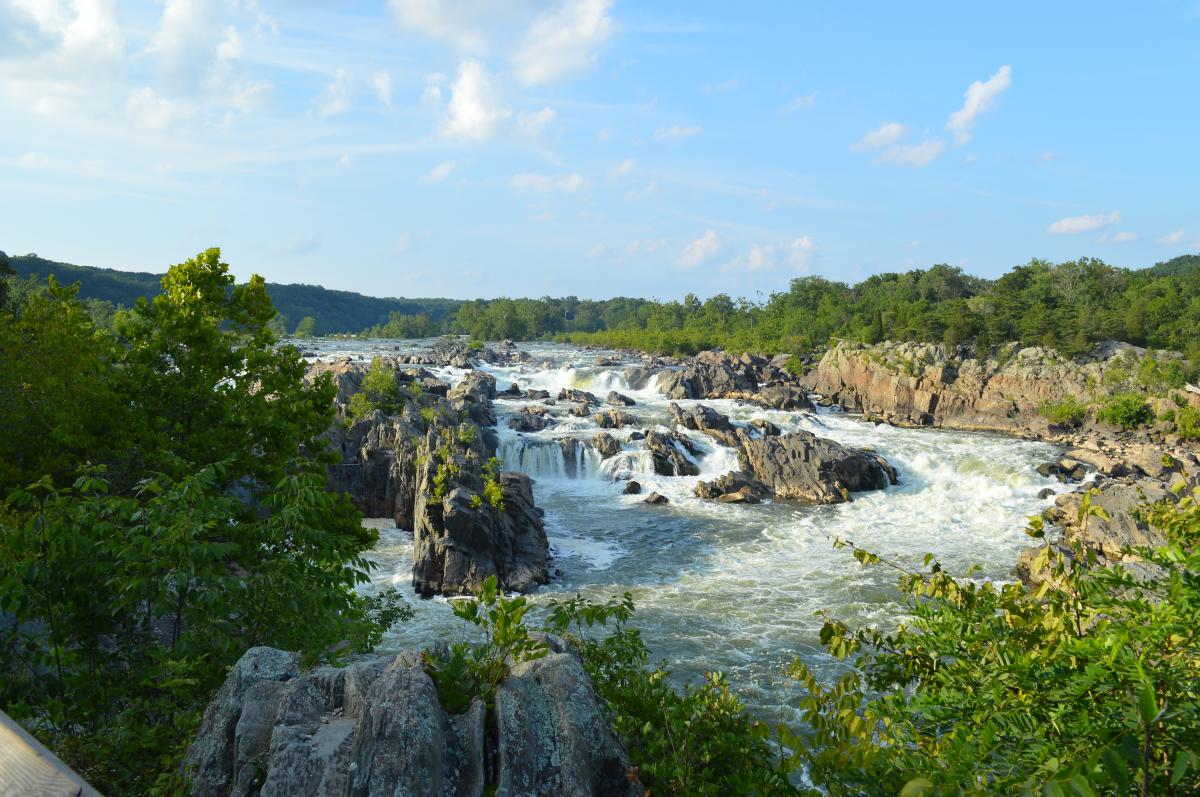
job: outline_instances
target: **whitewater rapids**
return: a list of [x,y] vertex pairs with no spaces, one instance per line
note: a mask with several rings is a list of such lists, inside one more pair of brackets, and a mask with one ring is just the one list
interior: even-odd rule
[[[610,431],[626,449],[603,462],[592,448],[577,446],[573,457],[564,457],[557,438],[589,438],[600,431],[590,418],[570,418],[540,433],[519,433],[508,428],[507,418],[531,402],[502,397],[495,402],[503,466],[532,476],[536,501],[544,510],[556,577],[531,598],[536,608],[550,598],[581,593],[598,601],[630,591],[638,608],[635,618],[656,659],[664,660],[680,679],[695,680],[707,671],[724,671],[756,712],[771,721],[795,717],[788,707],[794,687],[781,673],[795,655],[830,677],[845,667],[824,653],[817,640],[822,610],[851,623],[894,624],[900,615],[895,573],[883,567],[862,568],[847,550],[834,550],[834,538],[849,539],[889,559],[916,566],[931,551],[953,575],[977,564],[976,578],[1009,581],[1018,553],[1031,542],[1023,532],[1027,520],[1054,501],[1037,497],[1044,488],[1066,488],[1035,473],[1034,466],[1059,455],[1054,446],[985,434],[881,427],[832,410],[814,414],[766,410],[722,400],[702,401],[738,422],[764,417],[787,431],[806,430],[848,445],[875,449],[898,469],[901,483],[884,491],[857,493],[851,503],[814,508],[787,501],[732,506],[694,497],[694,484],[737,468],[737,452],[698,432],[685,432],[701,449],[699,478],[655,476],[649,454],[625,439],[631,430],[672,425],[665,398],[653,382],[640,390],[630,389],[622,370],[637,363],[618,354],[551,344],[522,344],[538,365],[484,366],[502,391],[515,381],[523,390],[577,388],[603,396],[614,389],[634,399],[634,426]],[[416,610],[416,618],[388,634],[384,648],[410,648],[435,639],[469,638],[468,626],[453,617],[445,599],[420,600],[411,589],[412,530],[395,529],[390,520],[371,520],[381,539],[371,558],[378,566],[368,590],[397,587]],[[361,357],[415,350],[414,341],[317,341],[315,355]],[[651,490],[669,497],[669,505],[655,507],[642,502]],[[443,379],[456,382],[465,371],[431,367]],[[628,477],[642,482],[642,496],[623,494]],[[617,366],[596,366],[598,356],[621,361]]]

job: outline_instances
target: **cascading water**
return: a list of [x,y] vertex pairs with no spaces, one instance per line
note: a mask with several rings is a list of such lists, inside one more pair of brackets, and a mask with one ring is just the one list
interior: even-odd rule
[[[1036,474],[1033,466],[1056,456],[1054,447],[992,435],[880,427],[832,410],[813,414],[765,410],[728,401],[703,401],[739,424],[762,418],[787,431],[806,430],[848,445],[874,449],[898,469],[902,483],[885,491],[856,494],[851,503],[815,508],[781,500],[757,505],[730,505],[695,498],[695,483],[738,468],[737,452],[702,434],[676,429],[654,378],[642,390],[631,389],[622,366],[596,365],[597,352],[556,345],[528,344],[534,363],[486,367],[502,391],[514,382],[524,390],[547,390],[553,400],[564,387],[592,391],[602,403],[609,389],[634,398],[632,427],[607,431],[622,445],[621,452],[602,460],[588,441],[600,432],[593,419],[564,415],[566,401],[549,408],[558,422],[544,431],[526,434],[508,429],[507,418],[534,402],[502,398],[496,404],[503,467],[524,472],[534,479],[536,501],[544,508],[557,578],[533,597],[533,623],[544,599],[579,593],[598,600],[630,590],[638,607],[636,619],[656,658],[665,659],[681,678],[693,679],[710,670],[726,671],[754,709],[774,720],[788,718],[789,683],[780,675],[784,664],[798,654],[817,670],[832,674],[840,667],[822,652],[817,639],[820,609],[853,623],[890,624],[898,618],[894,574],[881,568],[863,568],[845,551],[832,548],[834,537],[847,538],[894,560],[919,565],[925,552],[933,552],[950,572],[962,574],[972,563],[980,566],[977,577],[1008,581],[1019,551],[1028,545],[1023,525],[1052,501],[1037,496],[1044,487],[1065,488]],[[416,609],[417,618],[392,632],[384,643],[400,649],[434,638],[459,639],[464,629],[443,600],[421,601],[410,592],[411,534],[381,521],[381,540],[372,558],[380,564],[372,588],[395,585]],[[644,442],[629,439],[632,431],[658,428],[684,433],[697,447],[700,476],[657,476]],[[361,341],[342,344],[344,353],[365,358],[406,344],[395,341]],[[666,506],[645,505],[644,494],[654,490],[670,499]],[[643,495],[625,495],[625,480],[640,481]],[[442,379],[459,380],[462,370],[437,369]],[[620,359],[617,352],[602,352],[606,359]]]

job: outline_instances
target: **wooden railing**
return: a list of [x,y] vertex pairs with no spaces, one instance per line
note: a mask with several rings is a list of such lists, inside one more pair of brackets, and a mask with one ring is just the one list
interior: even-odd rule
[[101,797],[99,793],[2,711],[0,711],[0,797]]

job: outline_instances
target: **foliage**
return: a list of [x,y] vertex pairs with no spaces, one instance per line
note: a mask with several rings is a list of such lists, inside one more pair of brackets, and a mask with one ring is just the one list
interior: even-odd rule
[[1200,439],[1200,408],[1188,406],[1177,409],[1175,417],[1176,431],[1182,438],[1192,440]]
[[304,316],[297,324],[293,333],[293,337],[300,338],[306,338],[313,337],[316,333],[317,326],[316,319],[312,316]]
[[1088,406],[1077,398],[1069,395],[1060,401],[1043,403],[1039,409],[1039,413],[1053,424],[1062,425],[1078,426],[1087,416]]
[[[749,717],[739,699],[720,673],[707,673],[703,684],[676,689],[669,684],[670,672],[663,666],[648,668],[649,653],[637,629],[627,625],[635,609],[630,594],[599,604],[578,597],[551,601],[547,629],[564,637],[577,649],[618,734],[629,753],[647,795],[774,795],[795,794],[771,742],[770,729]],[[612,624],[612,632],[598,640],[588,630]]]
[[[928,555],[924,572],[909,570],[849,544],[864,565],[886,564],[899,570],[909,621],[891,634],[849,627],[828,617],[820,638],[835,656],[856,656],[856,669],[828,686],[797,661],[792,670],[809,694],[800,704],[810,731],[804,736],[784,734],[795,765],[805,767],[821,794],[983,795],[988,794],[1096,795],[1183,795],[1200,791],[1200,687],[1200,568],[1200,491],[1176,505],[1167,502],[1148,511],[1148,518],[1169,540],[1162,548],[1130,551],[1148,564],[1143,577],[1119,566],[1099,567],[1091,553],[1077,546],[1066,555],[1047,545],[1032,568],[1046,576],[1037,589],[952,578]],[[1106,515],[1087,495],[1081,505],[1081,522]],[[1034,537],[1044,534],[1039,520],[1029,528]]]
[[394,595],[366,600],[355,593],[370,567],[362,553],[376,541],[346,497],[326,492],[322,436],[333,420],[333,382],[304,383],[305,364],[293,347],[278,347],[270,326],[276,315],[259,277],[237,286],[215,248],[169,270],[159,296],[115,317],[116,335],[98,330],[88,309],[52,280],[0,314],[0,342],[7,367],[0,370],[0,393],[7,422],[0,493],[9,497],[0,518],[0,613],[4,613],[0,706],[41,735],[65,760],[106,792],[133,795],[164,787],[157,775],[173,769],[183,741],[227,669],[250,645],[265,644],[303,651],[309,661],[367,649],[408,612]]
[[456,616],[473,624],[483,632],[484,640],[477,644],[462,642],[452,645],[446,653],[423,653],[424,666],[437,686],[442,704],[450,713],[460,713],[466,710],[474,698],[480,698],[489,708],[493,705],[495,689],[507,674],[509,664],[534,660],[545,656],[548,651],[546,643],[531,637],[523,621],[528,608],[527,600],[522,596],[508,598],[500,593],[496,576],[487,576],[475,598],[458,599],[453,602],[453,611]]
[[483,498],[496,512],[504,512],[504,503],[503,490],[498,478],[501,461],[497,458],[493,457],[488,460],[483,469],[484,483]]
[[1114,395],[1105,400],[1097,414],[1098,420],[1126,429],[1133,429],[1142,424],[1150,423],[1153,419],[1153,412],[1142,395],[1128,393]]
[[402,405],[402,397],[398,390],[395,369],[390,367],[379,357],[375,357],[363,379],[362,390],[350,396],[349,411],[352,418],[359,419],[376,410],[381,410],[387,414],[395,414]]

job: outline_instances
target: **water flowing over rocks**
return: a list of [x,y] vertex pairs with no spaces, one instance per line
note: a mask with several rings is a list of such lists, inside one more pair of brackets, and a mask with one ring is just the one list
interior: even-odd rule
[[645,440],[647,448],[652,454],[655,474],[669,476],[694,476],[700,473],[699,467],[693,458],[699,454],[698,449],[684,436],[674,432],[663,432],[652,430],[646,433]]
[[886,489],[888,485],[898,483],[896,471],[887,461],[872,452],[850,448],[807,432],[795,432],[787,435],[744,441],[739,452],[740,472],[725,475],[712,482],[700,482],[695,489],[700,497],[718,497],[737,493],[739,498],[726,500],[744,502],[767,495],[777,498],[798,500],[816,504],[838,503],[851,500],[851,492]]
[[675,423],[689,429],[703,432],[724,445],[735,448],[739,447],[745,439],[749,439],[745,432],[733,426],[728,417],[707,406],[699,404],[683,408],[673,401],[669,406],[669,410]]
[[486,707],[476,699],[462,715],[446,713],[417,653],[363,656],[344,667],[323,666],[302,673],[298,654],[262,647],[252,648],[235,665],[205,713],[198,734],[186,753],[184,764],[190,794],[200,797],[240,795],[267,797],[480,797],[491,790],[506,797],[563,795],[567,797],[631,796],[639,793],[628,778],[629,759],[604,716],[603,709],[577,656],[554,638],[546,638],[551,651],[543,658],[514,665],[495,693],[494,731],[489,732]]

